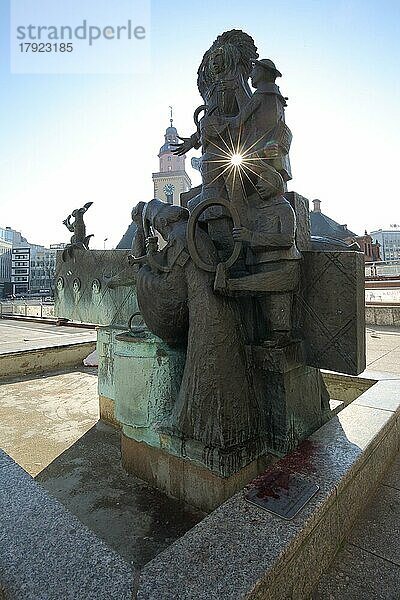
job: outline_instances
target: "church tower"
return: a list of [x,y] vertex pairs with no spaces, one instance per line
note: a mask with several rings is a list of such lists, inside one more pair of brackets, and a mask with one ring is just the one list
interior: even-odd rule
[[154,197],[171,204],[180,205],[180,194],[191,189],[191,181],[185,170],[185,164],[186,156],[179,156],[172,154],[175,147],[171,144],[179,143],[177,129],[173,126],[172,107],[170,107],[170,126],[166,129],[165,136],[165,141],[158,154],[159,160],[159,172],[153,173],[152,177],[154,185]]

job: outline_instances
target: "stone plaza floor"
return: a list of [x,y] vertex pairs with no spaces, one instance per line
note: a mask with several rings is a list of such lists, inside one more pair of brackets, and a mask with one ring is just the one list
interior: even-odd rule
[[39,322],[8,319],[0,319],[0,355],[6,353],[38,349],[52,346],[67,345],[73,343],[81,342],[96,341],[96,330],[69,326],[57,326],[51,323],[45,323]]
[[203,518],[204,514],[169,498],[123,470],[120,463],[119,432],[98,420],[97,368],[83,368],[22,377],[0,381],[0,447],[39,482],[45,489],[135,568],[140,568]]
[[395,378],[400,378],[400,328],[377,326],[367,326],[366,342],[367,356],[367,365],[366,372],[372,375],[376,373],[388,373],[395,376]]
[[[203,518],[203,514],[168,498],[149,487],[143,482],[124,472],[120,464],[118,432],[98,420],[97,369],[85,367],[0,381],[0,446],[66,507],[133,566],[139,568]],[[314,600],[400,599],[400,456],[378,486],[375,496],[358,521],[328,572],[321,580],[313,596]],[[400,330],[381,327],[367,327],[367,370],[369,374],[379,373],[385,377],[400,379]],[[52,335],[71,336],[70,328],[55,328],[35,323],[7,322],[0,321],[1,338],[0,353],[20,349],[26,344],[59,343]],[[88,335],[86,329],[75,334]]]

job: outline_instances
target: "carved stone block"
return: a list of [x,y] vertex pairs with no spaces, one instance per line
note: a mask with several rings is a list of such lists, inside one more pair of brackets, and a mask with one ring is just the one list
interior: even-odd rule
[[55,302],[55,315],[61,317],[76,321],[106,325],[121,325],[126,327],[132,314],[138,311],[135,287],[119,287],[115,289],[108,288],[106,284],[108,280],[126,270],[128,266],[127,257],[131,252],[127,250],[86,250],[74,249],[72,258],[68,257],[63,262],[61,250],[57,256]]
[[302,268],[303,272],[301,289],[297,299],[297,317],[300,328],[299,337],[305,339],[306,363],[311,366],[353,375],[357,375],[365,369],[365,324],[364,253],[351,251],[335,252],[310,252],[303,252]]

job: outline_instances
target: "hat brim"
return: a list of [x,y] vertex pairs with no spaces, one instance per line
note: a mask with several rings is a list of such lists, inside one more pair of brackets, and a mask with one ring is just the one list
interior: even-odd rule
[[272,72],[276,74],[277,77],[282,77],[282,75],[280,71],[275,68],[269,66],[265,64],[258,60],[254,60],[253,62],[258,65],[267,70]]

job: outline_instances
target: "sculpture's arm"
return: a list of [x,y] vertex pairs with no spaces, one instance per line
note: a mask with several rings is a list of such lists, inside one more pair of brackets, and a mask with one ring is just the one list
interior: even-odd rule
[[295,240],[294,236],[290,232],[274,233],[265,233],[255,231],[257,232],[252,232],[250,244],[251,247],[255,252],[260,251],[264,251],[266,247],[281,248],[290,248],[293,244]]
[[278,231],[274,232],[264,231],[262,229],[251,232],[250,247],[256,252],[265,250],[266,247],[277,248],[289,248],[295,243],[295,219],[292,211],[288,212],[282,217],[280,214],[278,225]]
[[128,255],[128,262],[131,267],[135,266],[136,265],[143,265],[148,264],[148,254],[145,254],[140,256],[136,257],[133,255]]
[[286,124],[283,119],[280,119],[273,128],[266,133],[264,145],[259,151],[263,152],[265,158],[269,159],[278,157],[280,155],[288,154],[290,149],[292,138],[292,134],[289,128]]
[[71,217],[71,215],[69,215],[63,222],[63,223],[67,228],[70,232],[74,232],[74,228],[70,221]]
[[235,127],[239,127],[244,125],[260,106],[262,100],[256,96],[253,96],[246,105],[242,108],[237,116],[228,119],[227,125],[231,125]]
[[238,227],[233,229],[233,237],[235,241],[240,241],[248,243],[254,252],[258,252],[265,251],[266,248],[289,248],[295,243],[295,218],[291,209],[280,215],[274,232],[270,230],[270,223],[266,222],[264,229],[261,225],[260,229],[253,230],[243,227]]
[[146,252],[145,239],[145,235],[143,227],[142,222],[137,223],[137,229],[133,239],[131,248],[133,256],[143,256]]
[[197,131],[188,138],[178,136],[182,143],[180,144],[173,143],[171,146],[176,146],[175,150],[173,150],[173,154],[180,156],[185,154],[192,149],[199,149],[201,145],[199,135]]

